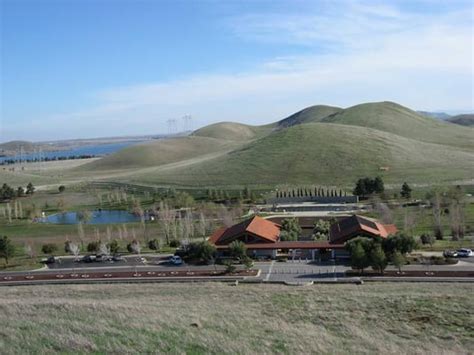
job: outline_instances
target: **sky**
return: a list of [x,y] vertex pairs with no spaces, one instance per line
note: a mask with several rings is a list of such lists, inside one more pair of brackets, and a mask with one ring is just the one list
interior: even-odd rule
[[21,139],[33,141],[168,133],[170,120],[176,120],[178,131],[184,128],[183,115],[191,115],[193,128],[220,121],[236,121],[251,124],[264,124],[278,120],[310,105],[323,104],[346,107],[365,102],[393,101],[417,110],[457,113],[474,111],[474,51],[474,8],[470,1],[445,0],[341,1],[262,0],[246,1],[215,0],[0,0],[1,55],[0,60],[0,142]]

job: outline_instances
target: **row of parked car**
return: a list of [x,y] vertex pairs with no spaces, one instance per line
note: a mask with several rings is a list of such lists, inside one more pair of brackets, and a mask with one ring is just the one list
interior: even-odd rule
[[443,252],[443,256],[447,258],[459,258],[472,257],[474,254],[472,250],[467,248],[460,248],[462,249],[454,250],[446,250]]

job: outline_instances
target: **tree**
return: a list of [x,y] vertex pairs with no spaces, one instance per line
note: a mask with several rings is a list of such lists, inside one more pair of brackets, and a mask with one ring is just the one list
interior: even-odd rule
[[34,193],[35,189],[35,188],[31,182],[29,182],[26,189],[26,194],[30,195]]
[[377,176],[373,181],[372,186],[373,184],[373,192],[380,194],[380,193],[384,192],[384,183],[381,177],[379,176]]
[[414,238],[406,234],[402,233],[398,233],[394,236],[390,236],[382,241],[382,245],[383,249],[387,255],[393,255],[397,250],[404,255],[411,252],[416,246],[416,242]]
[[69,242],[68,248],[70,253],[75,256],[75,259],[77,259],[80,253],[80,247],[77,243]]
[[387,265],[387,259],[385,254],[380,244],[376,243],[370,255],[370,263],[373,269],[383,274],[383,272],[385,269]]
[[55,244],[49,243],[45,243],[47,244],[43,244],[41,249],[44,255],[45,254],[54,254],[58,249],[57,245]]
[[351,252],[351,267],[358,269],[362,274],[364,270],[364,269],[370,265],[367,254],[366,253],[362,245],[362,243],[356,243],[352,249]]
[[134,240],[132,242],[127,245],[127,250],[131,253],[133,253],[140,254],[141,250],[141,246],[139,242],[140,241]]
[[433,221],[433,229],[434,235],[437,240],[443,240],[442,217],[442,210],[441,206],[443,202],[442,193],[441,189],[434,189],[428,193],[426,197],[430,200],[432,209]]
[[12,242],[11,241],[7,236],[2,236],[4,237],[0,237],[0,257],[5,258],[5,262],[8,266],[9,259],[14,255],[16,249]]
[[3,200],[10,200],[14,198],[15,197],[15,193],[14,189],[9,186],[8,184],[4,183],[0,189],[0,199]]
[[320,219],[315,222],[313,230],[313,234],[315,239],[326,239],[329,237],[330,223],[331,222],[321,219]]
[[61,193],[63,193],[65,190],[65,186],[64,185],[60,185],[58,188],[58,192]]
[[188,247],[188,255],[190,258],[207,264],[212,263],[216,256],[217,250],[215,246],[206,241],[190,243]]
[[228,247],[231,255],[233,257],[240,260],[244,258],[246,256],[247,250],[246,246],[245,245],[242,241],[234,240],[236,241],[231,242]]
[[404,182],[402,186],[400,194],[402,197],[406,199],[410,199],[411,197],[412,190],[409,185],[405,182]]
[[23,197],[25,195],[25,191],[23,187],[22,188],[21,186],[17,188],[17,192],[16,193],[17,197]]
[[295,218],[287,218],[282,221],[282,226],[280,235],[280,239],[283,241],[297,241],[302,232],[302,230],[297,219]]
[[79,221],[79,222],[83,223],[87,223],[92,218],[92,214],[91,212],[87,210],[84,210],[77,213],[77,217]]
[[403,254],[398,251],[397,251],[393,254],[392,259],[393,265],[398,268],[399,272],[401,272],[401,267],[406,264],[406,260]]

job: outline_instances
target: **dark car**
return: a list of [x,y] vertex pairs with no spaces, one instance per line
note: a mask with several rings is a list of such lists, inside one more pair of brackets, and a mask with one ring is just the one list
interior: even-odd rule
[[456,258],[458,256],[458,252],[453,250],[446,250],[443,252],[443,256],[446,258]]
[[87,255],[82,258],[82,261],[87,263],[94,262],[96,260],[96,256],[94,255]]
[[121,261],[125,261],[124,257],[120,255],[115,255],[112,257],[112,261],[116,261],[114,262]]

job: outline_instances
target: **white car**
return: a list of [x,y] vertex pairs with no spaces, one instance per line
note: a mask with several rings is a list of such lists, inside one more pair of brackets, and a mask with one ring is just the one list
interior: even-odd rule
[[183,263],[183,261],[181,257],[176,255],[175,255],[170,258],[169,262],[174,265],[182,265]]
[[457,250],[457,256],[460,257],[469,257],[473,256],[473,251],[471,249],[463,248]]

